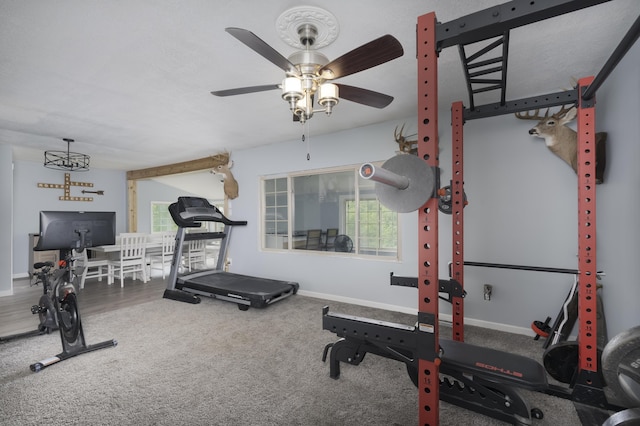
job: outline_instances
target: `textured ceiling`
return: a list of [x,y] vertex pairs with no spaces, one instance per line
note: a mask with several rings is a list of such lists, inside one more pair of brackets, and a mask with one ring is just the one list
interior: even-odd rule
[[[75,138],[71,149],[91,155],[92,167],[132,170],[206,157],[224,150],[235,150],[300,138],[302,125],[293,122],[286,103],[273,91],[223,98],[211,96],[210,91],[238,87],[281,83],[283,72],[224,31],[225,27],[241,27],[253,32],[286,57],[295,50],[280,39],[275,25],[279,15],[294,6],[309,5],[324,8],[336,16],[340,30],[336,41],[321,50],[331,60],[386,33],[399,39],[406,53],[400,58],[338,81],[394,96],[391,106],[380,110],[346,101],[341,102],[330,117],[317,113],[309,122],[313,134],[327,133],[415,115],[416,105],[415,27],[418,16],[433,11],[442,23],[506,1],[500,0],[465,1],[407,0],[398,3],[387,0],[260,1],[234,0],[153,0],[102,1],[68,0],[47,1],[3,0],[0,8],[0,143],[13,145],[16,159],[41,161],[45,149],[67,149],[61,138]],[[639,9],[637,0],[616,0],[511,31],[507,99],[513,99],[547,93],[570,87],[572,78],[597,74],[636,18]],[[447,48],[441,53],[439,63],[439,94],[441,106],[456,100],[468,101],[457,48]]]

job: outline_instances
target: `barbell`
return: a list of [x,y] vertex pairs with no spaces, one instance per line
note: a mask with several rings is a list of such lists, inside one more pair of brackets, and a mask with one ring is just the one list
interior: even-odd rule
[[375,189],[378,200],[386,207],[397,212],[404,213],[416,211],[435,195],[436,183],[436,170],[415,155],[399,154],[385,161],[380,168],[370,163],[366,163],[361,166],[359,173],[362,178],[375,181]]

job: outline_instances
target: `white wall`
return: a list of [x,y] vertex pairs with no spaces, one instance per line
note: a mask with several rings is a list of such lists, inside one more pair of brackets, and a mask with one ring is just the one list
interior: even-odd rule
[[[533,123],[519,120],[510,115],[467,122],[464,127],[465,185],[470,204],[465,208],[465,260],[577,269],[577,178],[572,169],[548,151],[542,140],[531,137],[527,132]],[[358,299],[364,303],[408,310],[417,308],[416,289],[389,286],[389,274],[417,276],[417,213],[401,214],[402,261],[370,260],[304,252],[278,253],[261,251],[259,234],[260,176],[386,159],[394,155],[393,129],[403,121],[394,121],[325,136],[311,136],[311,161],[306,161],[306,144],[298,140],[234,153],[235,173],[242,195],[231,203],[231,217],[248,220],[249,226],[235,230],[230,247],[234,272],[298,281],[303,291],[336,297]],[[598,187],[597,237],[598,269],[607,272],[603,278],[605,307],[610,336],[640,323],[640,309],[628,300],[640,301],[640,287],[635,283],[640,249],[637,239],[639,226],[635,217],[640,209],[640,200],[636,193],[640,182],[640,170],[636,165],[640,150],[637,114],[640,109],[637,71],[639,46],[635,46],[598,92],[597,129],[609,132],[609,161],[604,184]],[[517,331],[526,331],[533,320],[542,320],[547,316],[555,318],[573,282],[573,275],[465,267],[465,314],[469,321],[491,326],[498,323]],[[440,122],[440,163],[442,170],[442,185],[448,184],[451,174],[449,106],[441,105]],[[451,258],[450,217],[440,214],[440,277],[447,278],[447,263]],[[492,301],[483,300],[482,286],[485,282],[494,285]],[[415,129],[415,118],[407,118],[409,130]],[[450,308],[441,302],[441,313],[450,313]]]

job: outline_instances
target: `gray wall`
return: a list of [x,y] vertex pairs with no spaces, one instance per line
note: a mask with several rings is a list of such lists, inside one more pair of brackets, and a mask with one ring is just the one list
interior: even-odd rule
[[[468,122],[465,126],[465,187],[470,202],[465,211],[465,260],[577,269],[577,177],[568,166],[549,152],[541,139],[534,139],[526,133],[533,123],[503,116]],[[405,310],[415,310],[417,306],[416,289],[389,286],[389,273],[417,276],[417,213],[401,214],[402,261],[369,260],[306,252],[278,253],[261,251],[259,233],[259,176],[387,159],[394,154],[393,130],[403,119],[330,135],[311,137],[311,161],[306,161],[306,145],[296,140],[234,153],[235,173],[243,195],[231,203],[231,217],[248,220],[249,225],[236,230],[230,245],[232,271],[274,278],[299,281],[302,291],[334,298]],[[597,128],[609,132],[609,158],[605,184],[598,187],[597,238],[598,268],[607,272],[603,278],[605,307],[610,336],[640,323],[640,310],[627,300],[640,300],[640,287],[636,283],[640,248],[637,242],[638,226],[635,216],[640,209],[640,201],[637,195],[640,179],[637,114],[640,109],[637,69],[640,46],[635,45],[598,93]],[[556,316],[573,282],[573,276],[546,273],[473,268],[465,269],[465,285],[469,294],[465,300],[465,312],[469,323],[527,332],[532,321]],[[448,105],[440,105],[440,161],[444,186],[451,177],[451,135]],[[440,276],[445,279],[451,254],[451,217],[440,215]],[[483,300],[482,286],[485,282],[494,285],[492,301]],[[415,129],[415,118],[408,117],[408,133]],[[315,126],[321,126],[326,117],[313,118]],[[450,313],[450,307],[441,302],[441,313]]]
[[[465,187],[470,202],[465,211],[465,258],[469,260],[567,268],[577,268],[577,186],[574,172],[548,151],[541,140],[531,138],[527,133],[532,124],[505,116],[467,122],[465,126]],[[417,275],[417,214],[400,214],[401,261],[346,258],[324,253],[305,252],[279,253],[261,251],[259,230],[260,176],[381,160],[394,156],[393,128],[405,121],[407,133],[415,132],[415,116],[403,119],[310,139],[311,161],[306,160],[306,145],[298,140],[242,151],[234,151],[234,174],[239,183],[241,196],[230,202],[227,213],[231,218],[248,220],[249,224],[234,231],[229,254],[233,259],[232,271],[274,278],[300,281],[302,293],[414,312],[417,305],[416,289],[389,286],[389,271],[401,275]],[[637,68],[640,61],[640,46],[637,42],[598,92],[597,129],[609,132],[609,157],[605,184],[598,187],[597,236],[598,268],[607,272],[603,279],[605,308],[610,336],[640,323],[640,311],[636,305],[640,298],[637,265],[640,254],[637,214],[640,209],[640,169],[636,165],[640,157],[639,86]],[[10,205],[13,191],[13,210],[0,207],[0,226],[5,227],[13,215],[13,228],[0,233],[3,245],[13,244],[13,276],[27,273],[27,233],[38,231],[38,211],[43,209],[78,210],[115,210],[118,214],[118,232],[126,230],[126,184],[124,172],[98,170],[73,174],[80,180],[94,182],[94,188],[106,191],[92,203],[58,201],[59,191],[37,188],[37,182],[62,182],[63,173],[44,169],[40,163],[16,162],[13,177],[0,178],[0,194],[4,206]],[[469,294],[465,302],[466,322],[527,333],[531,321],[557,315],[560,305],[572,283],[572,276],[544,273],[467,268],[465,286]],[[450,179],[450,152],[449,105],[440,105],[440,155],[443,185]],[[440,215],[440,277],[446,277],[447,263],[451,259],[450,216]],[[0,145],[0,168],[4,174],[11,168],[7,147]],[[495,285],[492,301],[484,301],[481,288],[484,283]],[[317,115],[311,125],[318,126],[331,118]],[[442,302],[440,311],[446,315],[451,310]],[[0,282],[0,295],[6,288],[6,279]],[[0,262],[11,262],[4,255]],[[158,200],[152,193],[147,198]]]
[[0,145],[0,249],[0,296],[11,294],[12,284],[12,229],[13,213],[12,209],[13,203],[13,180],[12,149],[10,145]]
[[[38,188],[37,183],[43,183],[64,184],[64,171],[46,169],[41,163],[25,161],[15,161],[13,174],[14,190],[13,211],[14,219],[12,232],[5,235],[12,235],[13,241],[13,277],[26,276],[29,270],[28,259],[28,233],[39,233],[39,211],[44,210],[81,211],[116,211],[116,229],[118,233],[127,231],[126,195],[126,172],[97,169],[92,169],[86,172],[71,172],[71,181],[94,183],[92,188],[72,186],[70,192],[70,196],[93,196],[93,202],[73,201],[62,201],[58,198],[63,195],[63,189]],[[105,195],[87,194],[80,193],[82,189],[93,190],[103,190]]]

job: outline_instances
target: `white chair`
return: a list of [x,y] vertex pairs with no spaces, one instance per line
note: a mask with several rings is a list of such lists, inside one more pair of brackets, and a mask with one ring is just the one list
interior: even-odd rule
[[75,266],[81,268],[79,288],[83,290],[86,279],[91,278],[98,278],[98,281],[102,281],[102,277],[109,277],[109,259],[105,258],[96,258],[88,259],[88,250],[84,249],[81,254],[73,250],[73,256],[76,260]]
[[120,235],[120,246],[119,259],[109,261],[109,284],[112,284],[117,277],[120,281],[121,287],[124,287],[124,278],[125,274],[132,274],[134,281],[137,277],[137,273],[141,274],[142,280],[145,284],[147,282],[146,246],[147,235],[140,233],[124,233]]
[[210,241],[206,244],[206,251],[208,255],[206,259],[206,268],[216,268],[220,250],[221,243],[219,239],[218,240]]
[[151,270],[156,269],[160,269],[162,272],[162,278],[164,279],[166,275],[166,266],[171,264],[171,261],[173,256],[175,244],[175,233],[162,233],[161,237],[162,245],[159,251],[155,251],[147,254],[147,263],[149,266],[149,278],[151,275]]
[[206,265],[206,240],[192,240],[188,241],[186,253],[183,256],[183,264],[186,269],[191,272],[193,268],[199,264]]

